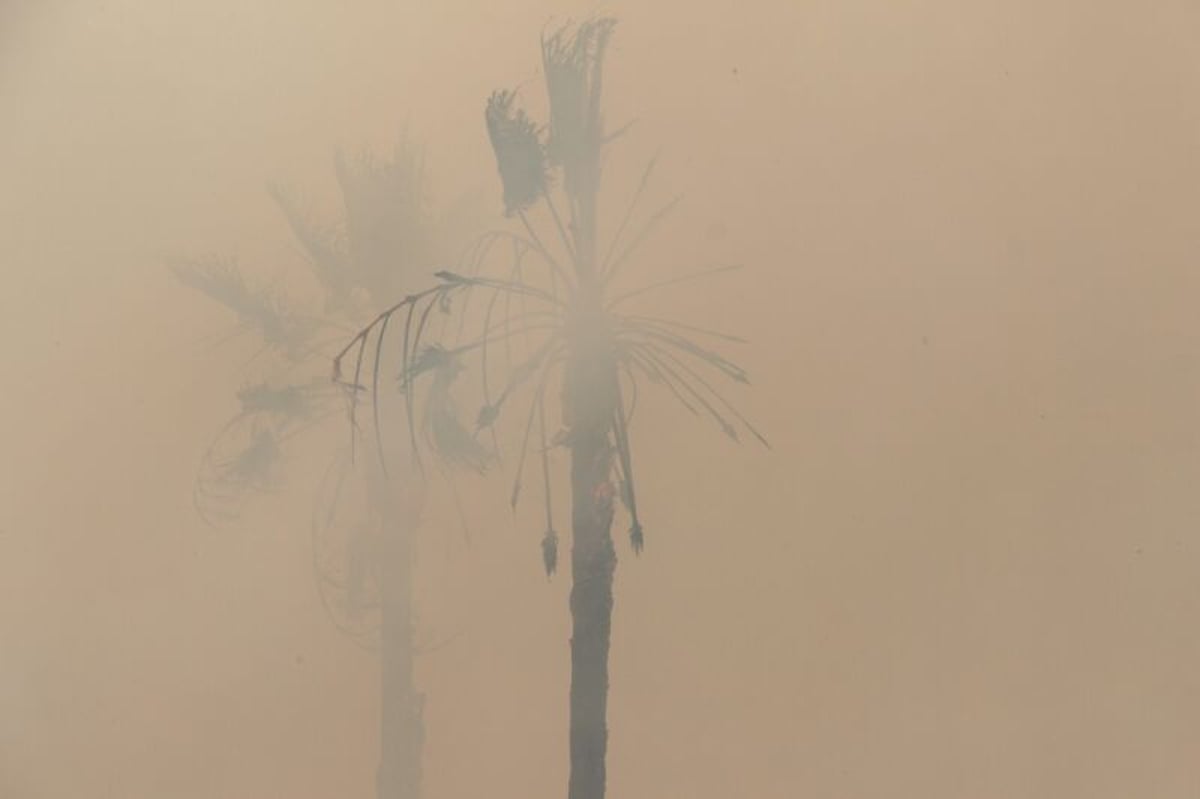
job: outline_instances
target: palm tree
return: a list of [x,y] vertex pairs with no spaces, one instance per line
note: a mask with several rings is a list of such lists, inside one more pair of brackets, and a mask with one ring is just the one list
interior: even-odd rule
[[[653,169],[652,161],[607,246],[599,247],[597,210],[603,153],[614,136],[605,132],[601,110],[603,64],[615,21],[601,17],[542,37],[542,59],[551,119],[543,128],[516,106],[514,92],[496,91],[486,104],[485,121],[503,186],[504,213],[521,227],[484,234],[454,269],[437,272],[438,283],[387,308],[359,332],[335,359],[334,378],[358,386],[368,373],[371,396],[378,396],[383,355],[397,348],[412,444],[417,444],[413,394],[416,381],[450,359],[474,359],[483,401],[476,432],[495,436],[497,419],[523,388],[531,388],[527,410],[521,416],[512,501],[516,505],[529,453],[537,453],[544,483],[546,528],[540,545],[547,575],[555,572],[559,551],[551,499],[550,454],[560,446],[569,451],[572,537],[571,574],[570,799],[602,799],[606,780],[608,665],[616,557],[611,531],[618,496],[628,512],[630,541],[635,554],[643,548],[644,534],[637,503],[629,431],[639,383],[646,380],[666,388],[687,410],[709,417],[736,440],[740,428],[767,442],[714,387],[704,371],[745,383],[743,370],[693,337],[721,334],[661,318],[626,312],[627,302],[648,292],[720,270],[712,270],[622,291],[618,278],[674,201],[630,228]],[[448,316],[456,304],[460,320],[454,335],[435,335],[430,320],[435,309]],[[552,435],[546,392],[556,378],[562,389],[558,433]],[[535,207],[542,211],[540,225],[531,217]]]
[[[255,333],[269,361],[264,371],[276,377],[247,385],[239,393],[241,411],[222,429],[203,459],[195,486],[196,507],[210,524],[236,519],[251,492],[273,489],[282,483],[281,466],[292,440],[337,413],[343,397],[327,380],[328,346],[376,312],[384,297],[393,297],[418,270],[441,260],[470,232],[472,209],[462,202],[438,219],[430,215],[423,158],[417,149],[403,141],[390,158],[337,156],[334,164],[345,212],[339,225],[323,225],[306,213],[295,195],[274,184],[269,187],[324,294],[324,309],[319,315],[296,312],[274,288],[253,285],[229,259],[211,258],[182,263],[174,269],[179,279],[236,313],[241,328]],[[414,679],[415,642],[412,569],[414,540],[422,503],[421,485],[411,480],[398,487],[378,467],[385,458],[354,458],[353,448],[381,440],[355,433],[350,450],[334,457],[317,491],[312,518],[314,564],[321,601],[335,624],[360,644],[379,651],[381,659],[381,756],[376,788],[379,799],[414,799],[419,795],[424,734],[422,698]],[[456,453],[442,444],[451,438],[470,439],[448,408],[456,367],[449,361],[439,366],[428,395],[438,431],[429,430],[429,442],[447,457]]]

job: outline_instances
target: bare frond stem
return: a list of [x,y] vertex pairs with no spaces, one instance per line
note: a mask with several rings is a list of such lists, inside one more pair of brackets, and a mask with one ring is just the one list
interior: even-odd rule
[[521,489],[524,466],[528,450],[528,443],[534,419],[534,412],[543,394],[553,366],[562,358],[555,352],[543,362],[541,376],[535,389],[529,415],[525,426],[515,474],[514,482],[510,498],[511,506],[515,509]]
[[548,358],[556,354],[559,343],[559,336],[555,335],[548,338],[534,355],[525,362],[514,368],[504,388],[494,404],[489,406],[497,414],[514,390],[532,378],[542,364]]
[[541,450],[541,461],[543,478],[544,498],[544,505],[547,531],[553,530],[552,491],[549,470],[549,451],[546,426],[544,400],[544,392],[538,391],[538,398],[539,427]]
[[[557,276],[563,280],[569,291],[573,290],[574,282],[569,274],[549,252],[528,219],[527,215],[523,210],[517,215],[531,238],[527,241],[514,236],[514,239],[525,243],[542,256]],[[569,243],[564,239],[569,257],[575,258]],[[548,207],[554,208],[547,197]]]
[[770,445],[766,438],[748,421],[742,413],[706,380],[687,364],[667,349],[651,344],[645,345],[634,345],[641,354],[652,363],[659,373],[665,378],[668,385],[674,385],[691,396],[713,419],[730,438],[738,440],[736,429],[705,395],[705,392],[718,403],[750,432],[764,446],[770,449]]
[[[356,338],[359,348],[357,356],[353,384],[356,388],[361,386],[361,370],[367,344],[365,331]],[[356,437],[357,425],[356,425],[357,391],[352,395],[350,412],[351,440],[351,462],[355,462]],[[341,356],[341,353],[335,360],[335,368]]]
[[562,301],[545,291],[528,284],[482,277],[467,277],[447,272],[440,272],[436,274],[449,285],[468,286],[477,286],[524,295],[542,300],[557,307],[565,307]]
[[382,311],[355,335],[334,358],[334,365],[335,375],[340,374],[338,366],[342,357],[354,347],[360,343],[370,335],[371,330],[379,324],[387,317],[401,309],[414,303],[425,297],[446,291],[447,286],[439,285],[416,294],[410,294],[400,301]]
[[381,435],[378,393],[380,366],[385,340],[386,330],[391,317],[384,318],[380,326],[376,342],[371,391],[372,396],[373,425],[375,434],[377,453],[383,474],[388,477],[388,468]]
[[658,155],[656,154],[649,162],[646,167],[636,190],[617,229],[614,234],[608,249],[601,263],[601,271],[607,281],[607,276],[612,258],[633,215],[657,163]]
[[626,422],[631,421],[638,406],[639,390],[638,381],[632,371],[631,365],[626,360],[622,360],[619,365],[629,383],[629,391],[630,401],[628,409],[624,411]]
[[624,498],[631,516],[634,551],[641,551],[641,527],[637,508],[635,487],[632,466],[632,461],[627,426],[627,420],[622,399],[618,398],[615,411],[613,423],[619,461],[624,483]]
[[547,192],[545,196],[546,205],[549,210],[554,222],[561,241],[572,262],[578,261],[577,245],[568,233],[564,225],[552,196]]
[[[406,415],[413,458],[419,469],[423,471],[417,440],[414,409],[412,381],[405,381],[405,399]],[[416,307],[416,303],[408,305],[408,311],[406,315],[403,345],[402,367],[407,371],[410,355],[414,350],[411,344],[412,323]],[[379,445],[382,451],[381,441]],[[378,429],[375,430],[378,436]]]
[[678,204],[682,200],[682,196],[677,196],[654,214],[650,218],[634,236],[633,238],[608,265],[604,278],[606,283],[611,283],[620,269],[629,259],[662,221]]
[[618,295],[608,302],[607,309],[612,310],[629,300],[653,291],[693,280],[705,278],[732,271],[741,270],[741,265],[730,265],[692,273],[653,283]]
[[519,334],[526,334],[537,331],[561,329],[561,316],[547,312],[542,313],[531,311],[515,315],[510,321],[514,323],[526,319],[537,319],[556,320],[513,328],[506,334],[492,335],[506,326],[504,322],[497,323],[481,333],[479,337],[453,347],[447,350],[450,354],[457,355],[466,354],[481,347],[486,343],[492,343],[500,341],[506,338],[512,338]]
[[658,349],[650,345],[638,345],[641,352],[647,360],[654,364],[660,375],[664,377],[667,385],[675,385],[683,392],[687,393],[718,425],[725,434],[734,440],[738,440],[736,429],[713,404],[704,397],[702,393],[670,366],[660,354]]
[[523,433],[515,473],[513,486],[510,495],[510,506],[514,514],[518,503],[522,486],[525,463],[528,451],[528,445],[538,405],[539,397],[536,393],[530,402],[529,411]]
[[630,347],[625,350],[625,354],[631,364],[641,369],[651,381],[665,386],[675,398],[683,407],[694,415],[699,415],[699,411],[662,372],[657,365],[650,358],[643,354],[639,347]]

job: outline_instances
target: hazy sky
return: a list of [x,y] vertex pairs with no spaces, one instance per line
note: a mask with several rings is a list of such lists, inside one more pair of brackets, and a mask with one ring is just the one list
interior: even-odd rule
[[[937,0],[707,3],[666,1],[604,5],[620,19],[607,87],[611,122],[638,121],[609,158],[612,196],[627,197],[646,158],[663,148],[654,199],[686,198],[638,267],[646,280],[687,268],[740,262],[746,270],[673,295],[666,312],[746,335],[753,344],[735,352],[755,383],[735,398],[772,437],[773,452],[733,444],[664,400],[647,399],[635,429],[648,547],[635,561],[620,530],[612,668],[610,790],[619,798],[1085,799],[1200,796],[1200,315],[1200,7],[1191,1]],[[531,2],[0,0],[0,312],[5,379],[0,410],[0,796],[16,799],[371,796],[376,758],[377,661],[338,635],[322,614],[311,573],[304,480],[322,453],[295,469],[295,501],[267,497],[233,530],[206,529],[190,505],[197,458],[230,412],[250,346],[213,344],[230,320],[168,277],[167,257],[228,252],[269,277],[300,257],[263,186],[286,179],[334,209],[333,148],[389,144],[405,124],[427,141],[440,198],[480,189],[498,211],[499,191],[482,123],[482,102],[493,88],[517,85],[538,106],[538,33],[548,21],[596,10],[594,4]],[[423,635],[458,638],[419,661],[428,700],[427,797],[552,797],[566,785],[567,581],[541,575],[537,512],[508,515],[501,478],[471,489],[474,545],[430,546],[422,561]]]

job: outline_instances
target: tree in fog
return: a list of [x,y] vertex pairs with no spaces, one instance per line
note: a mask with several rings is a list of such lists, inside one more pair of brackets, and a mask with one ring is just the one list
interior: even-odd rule
[[[273,184],[268,190],[283,214],[325,298],[319,313],[299,312],[273,287],[253,284],[230,259],[212,258],[184,262],[173,269],[179,279],[237,314],[240,328],[259,339],[257,379],[238,390],[239,412],[224,426],[203,458],[194,488],[197,508],[210,524],[235,520],[250,495],[280,486],[283,462],[302,433],[317,431],[344,407],[343,393],[328,381],[329,347],[376,315],[384,302],[405,291],[411,280],[444,260],[471,235],[472,210],[462,202],[438,218],[430,213],[423,155],[405,142],[389,157],[337,155],[335,169],[344,210],[340,222],[326,225],[310,214],[295,194]],[[334,454],[316,492],[311,525],[314,567],[322,603],[337,626],[361,644],[381,654],[381,752],[377,786],[379,799],[414,799],[419,795],[423,742],[422,699],[414,680],[415,643],[412,575],[416,530],[423,503],[423,485],[417,473],[383,474],[384,452],[372,452],[382,438],[355,430],[347,450]],[[446,457],[483,466],[482,448],[463,443],[473,441],[454,416],[450,393],[458,371],[449,361],[436,370],[427,392],[427,442]]]
[[[606,780],[608,665],[616,556],[611,531],[617,502],[626,507],[632,551],[640,552],[645,544],[629,433],[638,387],[645,381],[664,388],[688,411],[707,417],[734,440],[742,429],[767,443],[713,385],[711,376],[747,383],[743,370],[707,345],[706,338],[737,340],[705,329],[627,310],[632,299],[720,269],[622,289],[622,281],[637,263],[640,247],[675,203],[644,216],[638,207],[654,170],[652,161],[609,238],[600,241],[598,210],[602,158],[615,135],[606,131],[601,108],[603,65],[615,22],[597,18],[542,38],[542,62],[549,109],[548,125],[540,126],[517,104],[514,92],[498,91],[486,102],[485,121],[503,187],[503,204],[513,226],[483,235],[456,267],[435,274],[439,281],[423,291],[405,296],[363,328],[335,360],[335,377],[377,396],[397,360],[411,443],[417,445],[420,416],[414,409],[414,392],[423,379],[437,385],[448,365],[470,359],[482,399],[475,432],[498,448],[497,422],[508,407],[521,402],[516,419],[514,506],[531,459],[540,470],[546,522],[540,549],[548,575],[556,571],[559,543],[554,513],[550,459],[560,447],[568,451],[571,504],[571,678],[569,704],[570,799],[602,799]],[[562,387],[558,410],[545,400],[551,385]]]

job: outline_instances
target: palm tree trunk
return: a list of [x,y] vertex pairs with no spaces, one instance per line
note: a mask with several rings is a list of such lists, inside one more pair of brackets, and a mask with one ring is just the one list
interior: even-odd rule
[[405,529],[392,518],[385,521],[381,589],[381,751],[377,782],[377,799],[417,799],[420,790],[423,741],[423,697],[415,688],[412,612],[412,573],[411,530]]
[[572,433],[572,588],[570,602],[572,619],[569,745],[570,757],[569,799],[603,799],[606,781],[608,665],[616,558],[611,533],[614,490],[610,479],[612,452],[608,434],[616,405],[616,372],[614,362],[602,338],[584,335],[567,365],[567,405]]
[[385,474],[379,463],[369,463],[373,503],[380,515],[382,527],[380,574],[381,613],[380,648],[381,713],[380,722],[380,758],[377,776],[377,799],[418,799],[421,787],[424,734],[423,716],[424,696],[417,691],[415,677],[414,609],[413,569],[415,557],[415,540],[423,499],[415,474]]

